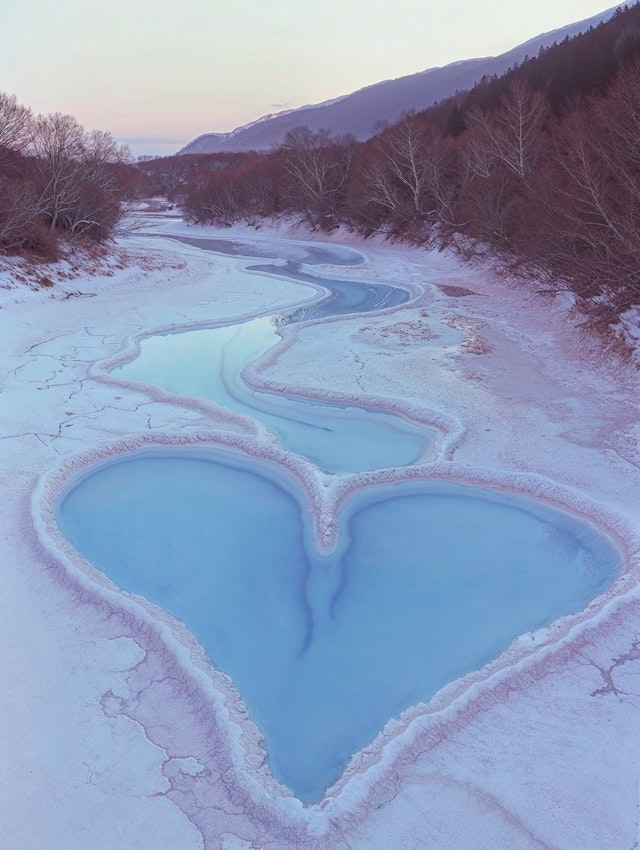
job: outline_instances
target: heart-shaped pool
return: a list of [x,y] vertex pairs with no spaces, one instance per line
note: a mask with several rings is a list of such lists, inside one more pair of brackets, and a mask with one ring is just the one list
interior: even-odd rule
[[425,480],[362,489],[341,512],[339,544],[331,555],[319,556],[313,541],[301,488],[265,463],[172,450],[127,454],[76,479],[59,499],[56,519],[73,546],[124,590],[143,595],[186,624],[205,649],[213,664],[230,675],[265,738],[272,773],[304,802],[316,799],[336,780],[351,756],[372,741],[387,721],[418,702],[429,700],[440,688],[497,657],[515,637],[582,609],[609,585],[620,570],[621,556],[615,545],[595,527],[534,500],[450,482]]

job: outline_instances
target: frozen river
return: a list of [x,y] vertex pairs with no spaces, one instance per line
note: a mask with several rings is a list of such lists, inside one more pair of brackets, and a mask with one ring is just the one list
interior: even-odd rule
[[[75,548],[126,591],[142,595],[188,626],[215,666],[230,675],[265,740],[272,774],[306,803],[317,799],[337,779],[351,756],[371,742],[388,721],[416,703],[427,702],[442,687],[495,659],[519,635],[581,610],[610,584],[620,571],[621,557],[616,547],[591,524],[521,496],[424,477],[390,485],[358,487],[336,517],[339,529],[335,551],[320,555],[314,539],[309,498],[295,478],[254,457],[242,461],[221,451],[165,449],[125,455],[84,473],[64,494],[56,511],[60,528]],[[242,377],[243,370],[279,342],[278,324],[272,315],[231,324],[142,338],[138,355],[112,373],[120,380],[159,384],[182,396],[200,396],[265,423],[278,437],[284,449],[308,459],[326,473],[352,473],[417,465],[432,448],[436,432],[423,424],[366,407],[256,391]],[[358,255],[316,249],[307,256],[299,246],[293,255],[276,246],[272,256],[285,264],[250,266],[255,274],[284,276],[328,290],[328,297],[279,315],[283,325],[398,307],[409,299],[405,289],[317,277],[305,265],[354,263]],[[462,335],[443,324],[429,345],[454,346]],[[205,249],[246,254],[250,247],[209,239]]]
[[314,545],[304,495],[290,481],[287,488],[265,463],[242,466],[199,452],[142,453],[110,463],[84,478],[62,501],[57,514],[60,527],[73,546],[122,588],[145,597],[188,626],[216,666],[231,676],[265,739],[272,773],[304,802],[315,800],[336,780],[352,755],[372,741],[388,720],[418,702],[427,702],[441,687],[496,658],[519,634],[537,629],[562,616],[579,611],[616,578],[621,555],[593,527],[532,501],[445,482],[415,482],[363,491],[340,513],[341,537],[336,552],[322,557]]
[[[299,246],[283,244],[279,249],[283,265],[263,264],[249,266],[249,271],[303,282],[323,291],[312,303],[286,312],[215,327],[147,337],[141,340],[138,356],[118,368],[115,373],[125,379],[160,385],[181,395],[209,399],[229,409],[257,419],[275,432],[284,448],[308,459],[329,473],[354,472],[409,465],[427,456],[438,434],[434,428],[362,405],[329,403],[318,398],[312,399],[256,390],[243,377],[243,370],[280,342],[278,327],[337,316],[366,314],[398,306],[408,301],[409,293],[401,287],[319,277],[303,270],[301,266],[322,264],[347,265],[359,262],[362,258],[354,251],[324,248],[301,250]],[[233,244],[227,241],[189,239],[205,249],[231,253]],[[462,334],[440,323],[437,339],[440,345],[458,342]],[[251,251],[251,246],[239,244],[235,250]],[[270,254],[269,246],[260,246],[261,252]]]

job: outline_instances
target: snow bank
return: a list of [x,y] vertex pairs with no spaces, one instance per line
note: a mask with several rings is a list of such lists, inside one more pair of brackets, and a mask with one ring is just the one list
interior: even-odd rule
[[[157,389],[123,386],[103,366],[130,354],[137,338],[155,329],[230,320],[288,306],[310,297],[307,286],[245,273],[242,258],[221,257],[178,242],[134,236],[124,241],[128,262],[104,259],[111,272],[72,281],[82,295],[67,296],[61,284],[34,290],[17,281],[0,293],[0,324],[6,351],[0,448],[5,526],[2,541],[0,644],[8,686],[0,696],[4,730],[0,776],[6,846],[177,847],[523,847],[630,847],[636,835],[640,646],[636,635],[640,481],[637,419],[638,375],[572,326],[566,314],[524,289],[497,283],[487,271],[462,267],[450,256],[398,246],[352,243],[366,262],[339,275],[402,283],[421,295],[395,312],[287,329],[284,342],[249,373],[253,382],[314,396],[379,404],[438,426],[443,434],[435,456],[417,469],[330,477],[279,449],[266,432],[202,402],[182,400]],[[373,744],[353,759],[344,776],[318,804],[306,808],[270,778],[258,733],[228,679],[212,670],[186,630],[144,601],[125,596],[75,554],[57,532],[52,511],[58,489],[89,464],[128,449],[176,444],[217,446],[264,459],[303,487],[314,510],[316,539],[327,548],[334,544],[336,513],[355,488],[417,476],[443,476],[529,494],[595,521],[613,534],[625,551],[627,574],[584,612],[517,640],[501,658],[389,723]],[[243,227],[198,230],[157,218],[158,229],[266,241],[288,235]],[[458,344],[436,347],[406,329],[430,323],[441,320],[464,332]],[[1,287],[15,271],[0,272]]]

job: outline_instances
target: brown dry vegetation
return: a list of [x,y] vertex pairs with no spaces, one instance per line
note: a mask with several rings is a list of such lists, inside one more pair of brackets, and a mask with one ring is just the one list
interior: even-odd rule
[[132,194],[138,174],[128,162],[128,152],[107,133],[96,131],[87,132],[72,116],[60,114],[35,115],[12,96],[0,92],[0,254],[39,257],[51,261],[59,258],[62,242],[100,243],[109,237],[122,217],[124,201]]
[[515,278],[535,276],[546,291],[568,291],[595,327],[614,325],[629,308],[640,306],[640,5],[620,9],[608,22],[545,50],[499,78],[490,79],[421,113],[407,115],[394,125],[383,127],[366,143],[301,127],[289,132],[281,148],[265,154],[222,154],[176,157],[143,165],[150,184],[180,203],[189,220],[226,225],[239,220],[255,223],[265,216],[299,216],[311,227],[328,232],[341,224],[366,237],[375,233],[412,243],[454,247],[464,258],[487,257]]

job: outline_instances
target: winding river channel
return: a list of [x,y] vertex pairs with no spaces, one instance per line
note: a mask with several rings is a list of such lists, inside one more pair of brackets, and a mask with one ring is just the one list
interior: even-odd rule
[[[281,265],[265,264],[248,266],[247,271],[302,282],[322,291],[311,304],[287,312],[209,328],[147,337],[141,340],[139,355],[114,372],[124,379],[160,385],[181,395],[209,399],[227,408],[258,420],[272,429],[285,449],[305,457],[328,473],[354,472],[410,465],[428,455],[438,434],[435,429],[399,416],[358,405],[347,405],[253,389],[242,377],[243,370],[280,341],[277,327],[347,315],[360,315],[398,306],[409,301],[409,293],[401,287],[320,277],[303,270],[302,265],[355,265],[363,259],[357,252],[342,248],[296,246],[280,245]],[[189,244],[202,242],[203,249],[231,254],[252,248],[220,240],[187,240]],[[437,341],[457,342],[461,334],[441,324],[438,331]]]
[[[141,595],[187,625],[216,667],[229,675],[265,740],[269,767],[276,778],[307,804],[316,800],[336,781],[351,757],[372,742],[388,721],[410,707],[429,700],[441,688],[498,657],[515,638],[582,609],[611,584],[620,571],[621,557],[616,545],[595,526],[568,513],[520,495],[416,475],[396,483],[362,486],[360,472],[418,466],[432,453],[438,432],[424,423],[367,406],[258,390],[243,378],[243,371],[280,342],[279,327],[321,321],[403,307],[411,297],[404,287],[328,278],[312,272],[320,264],[354,266],[364,259],[351,249],[278,242],[255,245],[232,240],[201,240],[188,237],[181,240],[216,253],[276,261],[247,266],[245,272],[265,279],[277,276],[314,287],[325,296],[290,310],[244,321],[141,338],[136,356],[110,373],[124,384],[158,384],[180,396],[202,397],[267,425],[285,451],[312,461],[327,481],[347,479],[354,485],[337,518],[339,533],[334,550],[321,554],[314,539],[310,498],[294,475],[269,462],[219,449],[157,448],[125,454],[87,470],[71,481],[58,499],[57,520],[64,535],[80,553],[127,592]],[[463,335],[442,323],[425,345],[456,346]]]

